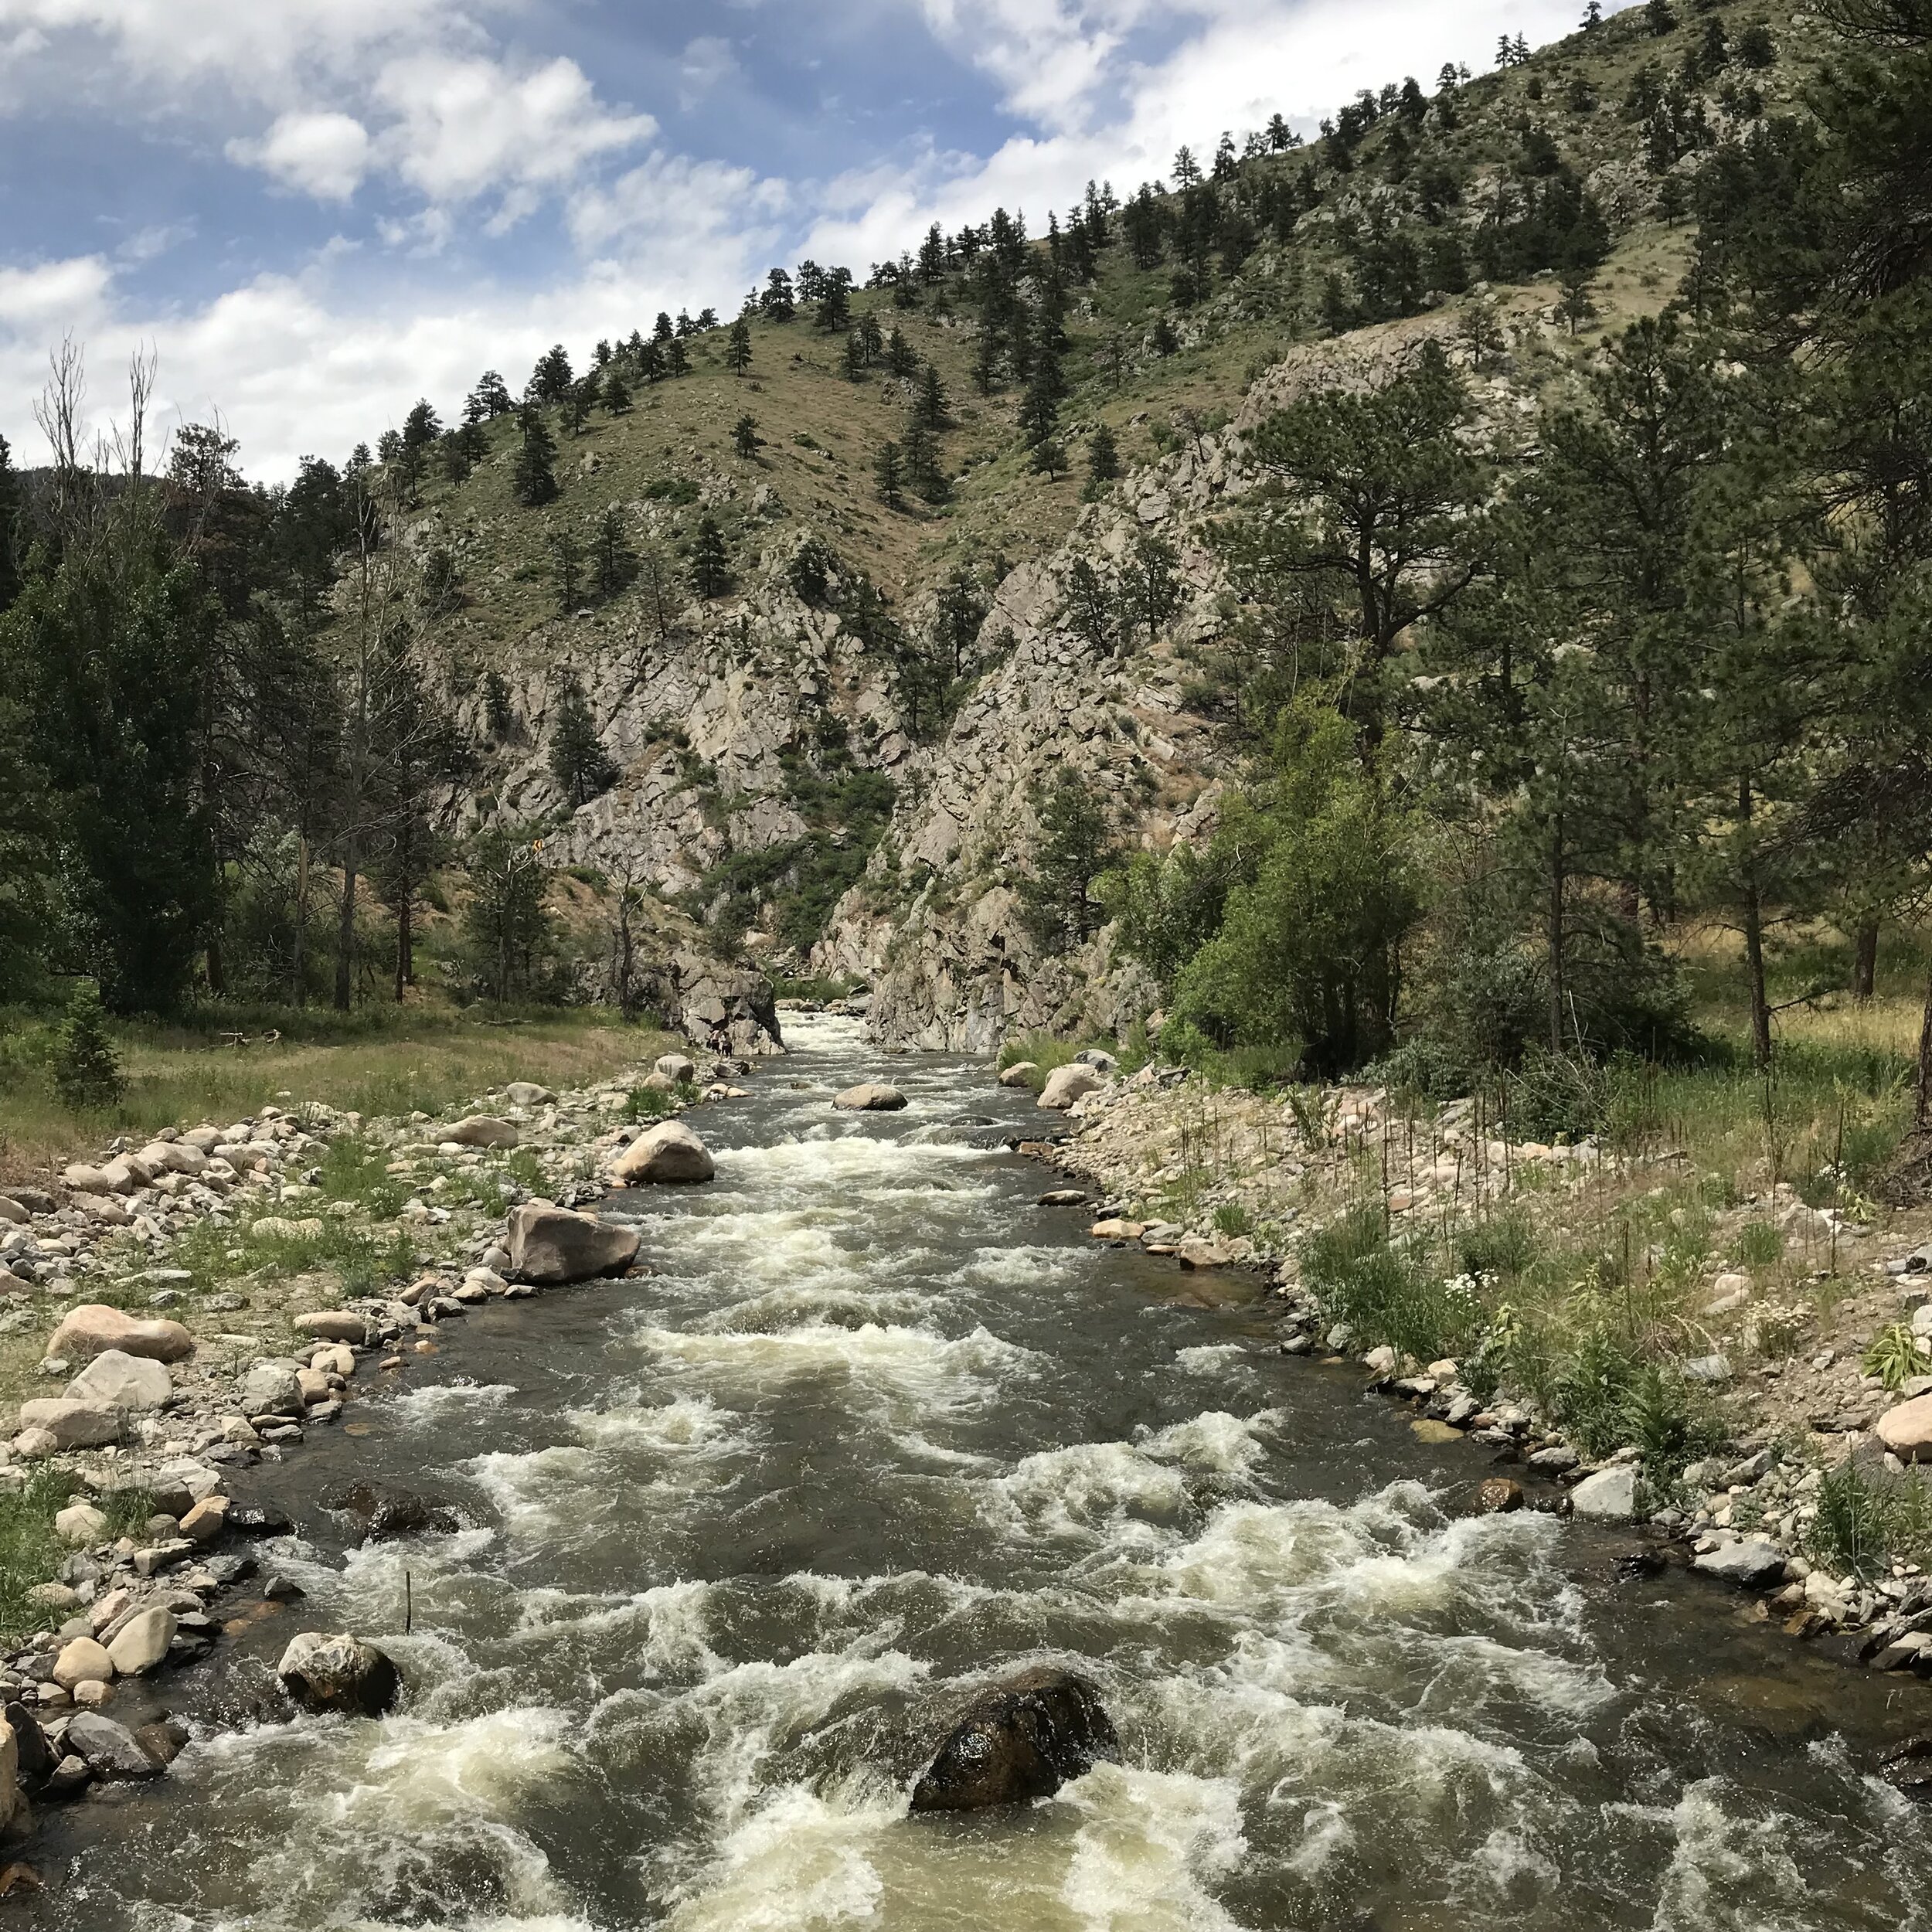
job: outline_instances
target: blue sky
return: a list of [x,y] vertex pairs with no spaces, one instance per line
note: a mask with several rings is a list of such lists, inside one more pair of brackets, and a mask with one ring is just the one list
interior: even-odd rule
[[1039,226],[1094,175],[1126,189],[1162,174],[1180,141],[1204,148],[1281,111],[1305,128],[1357,88],[1413,73],[1429,82],[1446,58],[1485,66],[1502,31],[1544,42],[1574,27],[1581,0],[0,0],[0,426],[24,462],[40,457],[31,413],[49,348],[70,332],[87,347],[93,397],[104,424],[130,353],[156,352],[163,421],[223,415],[253,474],[279,478],[308,451],[336,457],[399,420],[419,393],[450,408],[487,366],[518,383],[549,341],[580,349],[685,304],[730,309],[768,265],[811,256],[855,268],[1005,203]]

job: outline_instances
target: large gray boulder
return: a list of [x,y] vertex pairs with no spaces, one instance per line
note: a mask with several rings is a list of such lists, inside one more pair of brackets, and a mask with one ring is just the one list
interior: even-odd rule
[[55,1330],[46,1346],[48,1357],[68,1360],[88,1361],[110,1349],[162,1362],[184,1360],[195,1351],[193,1337],[181,1323],[167,1319],[138,1319],[107,1304],[83,1304],[70,1311]]
[[381,1716],[393,1706],[401,1685],[395,1663],[378,1647],[352,1634],[309,1632],[295,1637],[287,1647],[277,1666],[277,1676],[292,1699],[304,1709],[317,1713],[338,1713],[372,1717]]
[[174,1395],[172,1379],[165,1364],[116,1349],[104,1351],[70,1382],[66,1393],[69,1399],[100,1406],[134,1411],[151,1411],[165,1407]]
[[174,1614],[164,1605],[155,1605],[139,1612],[126,1623],[107,1645],[107,1653],[116,1672],[123,1677],[141,1675],[157,1667],[167,1655],[178,1628]]
[[578,1213],[533,1202],[516,1209],[509,1217],[511,1270],[525,1281],[539,1284],[561,1284],[588,1280],[618,1271],[634,1260],[641,1241],[638,1232]]
[[1106,1083],[1102,1076],[1093,1068],[1073,1063],[1056,1069],[1048,1078],[1036,1105],[1039,1108],[1063,1111]]
[[462,1146],[481,1148],[517,1147],[520,1138],[518,1128],[510,1122],[492,1117],[478,1115],[464,1118],[444,1133],[443,1140]]
[[1578,1483],[1570,1494],[1573,1509],[1576,1515],[1604,1520],[1629,1522],[1637,1515],[1638,1471],[1634,1464],[1616,1464],[1599,1470]]
[[277,1362],[268,1362],[255,1364],[243,1379],[240,1397],[241,1408],[246,1416],[281,1415],[301,1417],[305,1407],[297,1371]]
[[1693,1558],[1693,1567],[1699,1571],[1751,1590],[1782,1580],[1787,1565],[1784,1554],[1765,1538],[1750,1537],[1719,1547]]
[[832,1104],[839,1110],[863,1111],[896,1111],[907,1105],[906,1097],[899,1090],[886,1083],[868,1082],[845,1090],[836,1095]]
[[1119,1740],[1094,1684],[1082,1676],[1054,1668],[1036,1666],[981,1689],[955,1716],[947,1733],[917,1778],[911,1798],[913,1811],[972,1810],[1049,1797],[1066,1781],[1083,1774],[1097,1760],[1119,1759]]
[[66,1750],[83,1760],[96,1776],[105,1781],[149,1779],[159,1774],[162,1768],[125,1727],[96,1713],[83,1711],[70,1720],[65,1738]]
[[619,1185],[702,1183],[715,1177],[715,1162],[700,1138],[682,1121],[668,1119],[636,1138],[617,1158],[611,1168],[611,1179]]
[[127,1424],[124,1411],[98,1404],[61,1397],[32,1400],[20,1405],[19,1427],[22,1430],[41,1430],[53,1436],[56,1449],[63,1450],[107,1445],[119,1441]]
[[674,1053],[668,1053],[658,1057],[654,1066],[654,1072],[663,1076],[674,1085],[693,1083],[696,1077],[696,1066],[686,1055]]

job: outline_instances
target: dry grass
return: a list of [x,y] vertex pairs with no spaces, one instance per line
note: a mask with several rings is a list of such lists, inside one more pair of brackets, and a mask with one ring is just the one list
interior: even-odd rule
[[128,1095],[113,1109],[77,1111],[66,1106],[37,1073],[15,1073],[0,1090],[0,1176],[22,1182],[44,1179],[120,1134],[141,1134],[207,1119],[221,1124],[250,1115],[267,1101],[288,1106],[308,1100],[372,1115],[431,1112],[519,1077],[560,1086],[594,1082],[664,1049],[667,1038],[651,1029],[624,1026],[608,1015],[558,1014],[499,1026],[451,1015],[413,1012],[389,1021],[399,1030],[336,1041],[313,1040],[233,1049],[196,1034],[134,1029],[121,1038]]

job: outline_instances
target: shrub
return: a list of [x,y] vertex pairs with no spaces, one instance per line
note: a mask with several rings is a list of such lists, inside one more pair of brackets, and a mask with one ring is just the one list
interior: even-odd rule
[[1639,1364],[1630,1343],[1600,1321],[1585,1330],[1573,1351],[1558,1369],[1553,1391],[1557,1417],[1583,1453],[1593,1458],[1605,1455],[1629,1440],[1628,1403],[1639,1372]]
[[1920,1349],[1919,1339],[1908,1324],[1896,1322],[1879,1331],[1868,1349],[1862,1364],[1863,1374],[1877,1377],[1887,1391],[1896,1392],[1910,1379],[1925,1372],[1928,1365]]
[[1303,1277],[1329,1311],[1354,1331],[1357,1338],[1425,1362],[1465,1352],[1476,1343],[1485,1328],[1481,1310],[1468,1283],[1447,1281],[1390,1247],[1379,1205],[1366,1203],[1304,1240],[1301,1250]]
[[1867,1483],[1857,1468],[1848,1461],[1822,1476],[1816,1497],[1816,1515],[1805,1540],[1811,1559],[1835,1573],[1869,1581],[1889,1569],[1893,1539],[1890,1500]]
[[99,1109],[114,1106],[124,1094],[125,1083],[97,989],[91,981],[77,985],[56,1036],[52,1063],[53,1081],[63,1103],[76,1109]]
[[1784,1233],[1774,1223],[1753,1220],[1740,1228],[1729,1246],[1729,1259],[1743,1267],[1768,1267],[1782,1259],[1785,1243]]

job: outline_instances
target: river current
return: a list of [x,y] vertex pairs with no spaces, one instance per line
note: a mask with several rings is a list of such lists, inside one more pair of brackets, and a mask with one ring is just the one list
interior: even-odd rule
[[[1932,1835],[1926,1815],[1869,1774],[1877,1743],[1932,1723],[1932,1692],[1834,1667],[1743,1616],[1741,1600],[1695,1580],[1614,1580],[1628,1539],[1536,1514],[1471,1518],[1456,1505],[1488,1465],[1472,1446],[1424,1444],[1356,1369],[1281,1359],[1238,1284],[1086,1240],[1084,1216],[1036,1208],[1043,1171],[1014,1155],[912,1139],[965,1113],[1024,1122],[1031,1099],[997,1090],[984,1062],[879,1054],[848,1022],[795,1025],[793,1053],[697,1122],[719,1156],[715,1185],[651,1196],[641,1256],[658,1273],[481,1308],[403,1392],[352,1404],[356,1438],[327,1431],[255,1486],[296,1515],[306,1539],[270,1553],[307,1600],[240,1630],[168,1692],[197,1736],[163,1781],[48,1816],[31,1857],[51,1882],[20,1920],[70,1932],[315,1932],[407,1927],[478,1932],[783,1932],[855,1926],[892,1932],[1432,1932],[1446,1927],[1762,1932],[1932,1927]],[[933,1686],[1036,1662],[1073,1666],[1100,1683],[1125,1753],[1022,1812],[910,1817],[898,1739]],[[260,1674],[301,1628],[355,1629],[393,1652],[410,1690],[388,1719],[215,1722],[221,1683]],[[316,1499],[337,1482],[371,1473],[456,1503],[472,1528],[356,1549]],[[893,1116],[835,1115],[832,1092],[863,1077],[890,1078],[910,1102]]]

